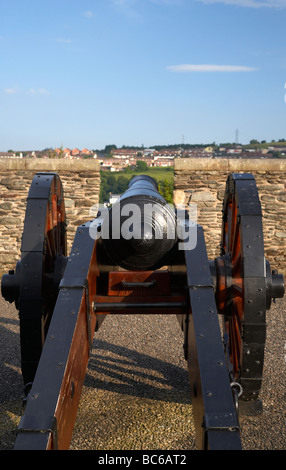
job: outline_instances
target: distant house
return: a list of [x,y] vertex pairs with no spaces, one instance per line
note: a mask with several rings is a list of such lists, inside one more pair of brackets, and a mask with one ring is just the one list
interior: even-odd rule
[[0,152],[0,158],[8,159],[15,158],[23,158],[23,154],[21,153],[20,152],[17,156],[16,153],[12,152]]
[[242,152],[242,148],[228,148],[227,150],[226,148],[226,153],[229,154],[241,154]]
[[71,150],[67,148],[66,147],[63,151],[63,154],[64,158],[70,158],[71,156]]
[[155,151],[155,149],[144,149],[144,156],[148,156],[152,157],[154,155]]
[[173,166],[173,158],[171,159],[167,157],[168,158],[154,158],[154,162],[153,165],[149,165],[147,166],[164,167],[169,167]]
[[133,158],[131,157],[136,158],[138,157],[138,153],[141,153],[136,149],[112,149],[111,152],[112,157],[120,159]]
[[102,170],[119,171],[128,166],[128,164],[125,160],[123,161],[119,161],[118,159],[112,158],[108,158],[104,157],[99,160],[100,162],[101,167],[100,167]]
[[[205,149],[207,148],[197,147],[193,147],[195,148],[187,149],[183,150],[182,155],[180,155],[184,158],[211,158],[213,155],[213,150],[211,147],[207,147],[208,150]],[[211,152],[210,150],[211,148]]]
[[154,159],[161,158],[168,158],[172,159],[181,155],[181,149],[170,149],[166,148],[168,149],[164,149],[156,151],[153,153]]
[[80,153],[82,155],[89,155],[91,153],[88,149],[84,148]]
[[73,156],[76,156],[80,154],[80,150],[76,148],[74,148],[71,153],[72,153]]

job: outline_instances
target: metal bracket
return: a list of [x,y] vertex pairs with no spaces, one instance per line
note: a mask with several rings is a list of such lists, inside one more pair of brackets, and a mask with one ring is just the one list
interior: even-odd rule
[[88,281],[86,278],[82,278],[78,277],[80,278],[63,278],[60,283],[59,288],[59,290],[64,289],[84,289],[85,291],[85,298],[86,312],[87,330],[89,345],[89,351],[91,354],[92,348],[92,340],[90,320],[91,320],[90,311],[89,292],[89,288]]
[[221,413],[209,414],[205,415],[204,420],[205,433],[206,432],[212,430],[216,430],[220,431],[227,430],[239,430],[239,427],[236,414],[230,413],[231,412],[227,413]]
[[54,450],[58,450],[58,441],[57,424],[57,420],[55,416],[38,415],[36,416],[24,415],[21,420],[20,424],[18,428],[17,433],[21,434],[22,433],[40,433],[42,434],[47,433],[51,433],[53,438],[53,444]]
[[203,426],[205,430],[204,437],[204,449],[207,449],[208,433],[213,431],[218,432],[235,432],[239,433],[240,430],[236,414],[230,413],[217,413],[213,414],[208,414],[204,416]]

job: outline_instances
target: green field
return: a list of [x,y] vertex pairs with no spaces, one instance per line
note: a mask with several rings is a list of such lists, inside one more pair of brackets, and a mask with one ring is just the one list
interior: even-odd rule
[[173,167],[151,167],[141,173],[140,171],[134,170],[126,170],[118,172],[112,172],[107,174],[114,176],[117,180],[120,176],[125,176],[128,178],[133,178],[131,177],[141,174],[145,174],[153,177],[157,182],[165,180],[173,181],[174,171]]
[[149,168],[143,171],[127,169],[119,172],[101,171],[100,203],[108,202],[110,193],[117,194],[122,194],[127,189],[129,181],[135,176],[142,174],[150,176],[155,179],[158,184],[160,193],[164,196],[167,201],[171,203],[173,198],[174,174],[173,167],[168,167],[162,168],[156,167],[154,168]]

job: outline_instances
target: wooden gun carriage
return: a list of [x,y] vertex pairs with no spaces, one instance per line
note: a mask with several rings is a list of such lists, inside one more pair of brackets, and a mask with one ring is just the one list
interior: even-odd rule
[[270,309],[271,299],[284,296],[284,277],[271,269],[264,253],[261,207],[254,177],[250,174],[230,174],[227,180],[223,205],[221,255],[209,262],[202,227],[170,207],[159,193],[154,179],[143,175],[132,179],[127,190],[103,218],[99,212],[96,218],[78,227],[70,252],[67,256],[65,205],[62,184],[56,173],[36,173],[28,194],[21,248],[21,258],[14,269],[3,276],[1,286],[3,297],[17,306],[20,322],[21,364],[26,396],[24,413],[18,429],[14,449],[65,449],[69,448],[94,334],[108,314],[176,314],[184,337],[184,355],[188,365],[197,447],[201,449],[241,449],[238,408],[253,413],[261,412],[259,393],[262,380],[264,351],[266,332],[266,311]]

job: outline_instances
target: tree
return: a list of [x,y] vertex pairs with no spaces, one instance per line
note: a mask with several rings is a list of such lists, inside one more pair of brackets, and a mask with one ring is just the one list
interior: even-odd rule
[[141,160],[138,160],[136,163],[136,169],[139,171],[143,171],[143,172],[147,170],[148,168],[148,167],[147,163]]
[[114,144],[109,144],[111,145],[106,145],[104,151],[105,154],[110,154],[112,149],[116,149],[118,147]]
[[281,158],[282,156],[281,152],[277,151],[274,151],[272,154],[274,158]]
[[61,145],[59,149],[58,158],[63,158],[64,154],[63,156],[63,145]]
[[116,179],[114,175],[110,175],[107,177],[106,184],[111,192],[115,192],[114,189],[115,188],[117,183],[116,184]]
[[173,193],[174,187],[173,182],[170,181],[166,179],[165,180],[159,181],[158,186],[159,192],[164,198],[168,204],[173,204]]
[[115,192],[119,194],[121,194],[125,192],[127,190],[129,182],[129,179],[124,176],[119,176],[117,180],[116,190]]

